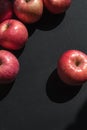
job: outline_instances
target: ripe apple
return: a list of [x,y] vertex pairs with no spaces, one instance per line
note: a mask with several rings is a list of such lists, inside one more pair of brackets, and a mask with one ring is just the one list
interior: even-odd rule
[[69,8],[71,4],[71,0],[43,0],[44,2],[45,7],[52,13],[54,14],[58,14],[63,13]]
[[25,44],[28,38],[28,31],[24,24],[21,22],[17,20],[11,19],[7,20],[6,20],[0,24],[0,44],[1,46],[10,50],[17,50],[23,47]]
[[11,52],[4,50],[0,50],[0,84],[6,84],[12,82],[14,80],[15,80],[16,77],[19,71],[20,66],[18,60]]
[[12,7],[12,3],[8,0],[0,0],[0,23],[7,19],[8,19],[12,18],[13,12]]
[[15,0],[14,3],[14,12],[19,19],[25,23],[33,23],[39,20],[42,15],[43,11],[43,1],[41,0]]
[[57,65],[57,72],[61,80],[67,84],[72,85],[80,85],[86,81],[87,81],[87,56],[84,52],[77,50],[68,50],[62,54],[58,60]]

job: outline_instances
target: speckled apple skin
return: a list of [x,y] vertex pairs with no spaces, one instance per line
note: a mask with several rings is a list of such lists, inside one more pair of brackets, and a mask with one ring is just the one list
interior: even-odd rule
[[64,13],[70,6],[71,4],[71,0],[43,0],[45,6],[51,13],[56,14]]
[[22,22],[27,23],[34,23],[38,21],[41,17],[43,12],[43,0],[30,0],[26,2],[26,0],[15,0],[14,3],[14,12],[15,14]]
[[5,20],[12,18],[13,14],[12,3],[8,0],[0,0],[0,23],[4,21]]
[[6,20],[0,24],[0,45],[5,48],[11,50],[18,50],[22,48],[26,43],[28,39],[29,35],[28,31],[24,24],[21,22],[17,20],[13,19],[8,19],[10,20]]
[[10,52],[5,50],[0,50],[0,84],[6,84],[10,83],[15,80],[19,72],[20,66],[18,59]]
[[72,85],[78,85],[82,84],[87,81],[87,56],[84,52],[77,50],[69,50],[65,52],[59,57],[57,64],[57,72],[61,80],[67,84]]

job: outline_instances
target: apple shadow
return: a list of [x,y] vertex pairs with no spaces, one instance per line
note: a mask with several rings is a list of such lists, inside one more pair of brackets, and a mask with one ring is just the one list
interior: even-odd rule
[[48,31],[53,29],[57,27],[62,21],[64,19],[65,13],[59,14],[53,14],[49,12],[46,8],[44,8],[43,13],[41,18],[36,24],[37,29],[45,31]]
[[35,31],[36,29],[36,24],[35,23],[31,24],[26,24],[24,23],[28,31],[29,36],[30,38]]
[[14,0],[9,0],[12,2],[14,2]]
[[67,126],[66,130],[87,130],[87,100],[83,105],[79,112],[78,111],[77,117],[76,117],[74,122],[68,126]]
[[25,23],[18,18],[13,11],[13,19],[15,19],[21,21],[26,27],[28,31],[29,36],[30,38],[35,31],[37,29],[45,31],[51,30],[55,28],[61,23],[64,18],[65,14],[65,12],[60,14],[53,14],[51,13],[44,7],[42,16],[39,21],[38,21],[34,23],[29,24]]
[[13,83],[5,84],[0,84],[0,101],[6,97],[10,91],[15,81],[11,82]]
[[5,48],[1,46],[0,45],[0,50],[5,50],[10,52],[16,56],[18,59],[24,50],[25,46],[24,45],[21,49],[17,50],[10,50]]
[[17,58],[19,58],[23,52],[25,47],[25,44],[21,49],[17,50],[7,50],[14,54]]
[[80,90],[82,86],[71,86],[66,84],[61,81],[57,73],[57,69],[55,69],[49,77],[47,81],[46,88],[46,93],[49,99],[54,102],[58,103],[62,103],[66,102],[70,100],[77,95]]

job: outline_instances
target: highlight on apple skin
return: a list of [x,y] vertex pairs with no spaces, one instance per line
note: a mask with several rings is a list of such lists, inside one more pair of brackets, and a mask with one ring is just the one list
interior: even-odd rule
[[5,48],[11,50],[17,50],[22,48],[26,43],[28,39],[28,31],[26,27],[23,23],[18,20],[12,19],[8,19],[10,20],[6,20],[0,24],[0,45]]
[[43,11],[43,0],[14,0],[14,6],[13,4],[14,8],[14,12],[15,14],[22,22],[27,23],[32,23],[36,22],[41,18]]
[[56,14],[64,13],[70,6],[71,4],[71,0],[43,0],[44,4],[44,5],[51,13]]
[[59,58],[57,64],[57,72],[61,80],[65,83],[69,85],[81,85],[85,82],[87,81],[87,55],[83,52],[79,50],[68,50],[62,54]]
[[5,20],[12,18],[13,14],[12,5],[11,1],[7,0],[0,0],[0,23],[4,21]]
[[5,50],[0,50],[0,84],[6,84],[10,83],[15,80],[19,72],[20,66],[18,59],[10,52]]

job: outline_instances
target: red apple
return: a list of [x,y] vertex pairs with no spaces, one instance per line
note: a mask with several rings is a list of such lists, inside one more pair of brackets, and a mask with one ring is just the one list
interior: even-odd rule
[[42,15],[43,11],[43,1],[41,0],[14,0],[14,11],[17,17],[22,21],[26,23],[33,23],[39,20]]
[[71,4],[71,0],[43,0],[44,2],[45,7],[52,13],[55,14],[63,13],[64,12],[69,8]]
[[57,68],[57,72],[61,80],[67,84],[72,85],[79,85],[85,82],[86,80],[87,82],[87,56],[84,52],[77,50],[69,50],[65,52],[60,56],[59,60],[58,58]]
[[13,18],[12,17],[13,13],[12,8],[12,3],[8,0],[0,0],[0,23],[7,19]]
[[20,66],[18,60],[11,52],[4,50],[0,50],[0,84],[6,84],[12,82],[14,80],[15,80],[16,77],[19,71]]
[[11,19],[7,20],[6,20],[0,24],[0,44],[1,46],[10,50],[17,50],[23,47],[25,44],[28,38],[28,33],[27,29],[23,23],[17,20]]

